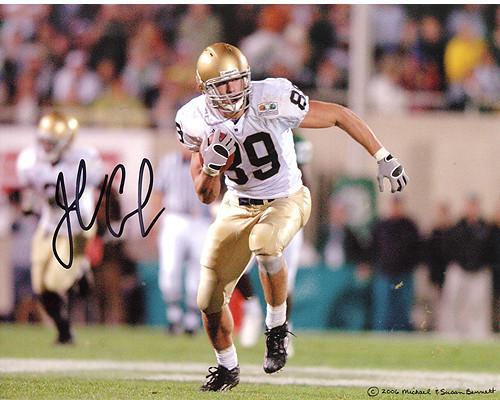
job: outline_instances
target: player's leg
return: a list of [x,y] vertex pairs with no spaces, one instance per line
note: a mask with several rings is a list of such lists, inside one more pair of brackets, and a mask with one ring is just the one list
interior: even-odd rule
[[252,347],[257,343],[259,336],[262,331],[262,326],[263,318],[260,301],[254,290],[251,280],[250,273],[251,269],[256,262],[253,258],[246,267],[245,272],[239,280],[236,287],[240,292],[244,298],[243,307],[243,319],[240,331],[240,344],[244,347]]
[[[39,228],[35,233],[32,240],[32,244],[31,259],[32,263],[31,270],[31,277],[33,292],[38,298],[43,308],[55,325],[58,332],[58,338],[56,343],[61,343],[61,339],[63,339],[62,343],[68,343],[71,338],[67,313],[67,309],[63,299],[56,293],[50,292],[44,285],[44,280],[51,258],[53,258],[51,246],[49,242],[51,235],[46,234]],[[57,250],[62,250],[60,245]],[[59,244],[62,242],[59,239]]]
[[200,324],[199,325],[200,313],[197,304],[197,292],[199,281],[200,270],[199,261],[199,257],[197,260],[193,259],[186,263],[186,268],[187,266],[185,281],[185,304],[186,310],[183,317],[183,321],[184,333],[191,335],[195,334],[198,331]]
[[[287,290],[287,298],[286,302],[287,304],[286,317],[288,322],[289,330],[293,329],[291,318],[293,303],[293,296],[296,278],[302,246],[304,241],[304,233],[302,228],[295,235],[284,251],[284,256],[288,267]],[[288,338],[288,347],[287,349],[289,358],[294,355],[294,349],[291,334]]]
[[248,241],[249,232],[256,220],[254,214],[239,206],[230,195],[226,194],[218,213],[217,219],[210,228],[205,243],[201,260],[200,282],[197,295],[198,306],[201,310],[204,328],[214,349],[218,366],[210,368],[206,383],[199,389],[203,391],[215,391],[228,390],[239,383],[239,371],[237,355],[233,340],[233,320],[228,305],[231,295],[251,256]]
[[444,284],[442,292],[438,316],[438,330],[440,334],[446,337],[455,337],[459,332],[459,320],[458,316],[461,312],[459,305],[460,303],[460,299],[464,297],[461,289],[463,284],[464,276],[462,268],[455,263],[452,263],[447,266]]
[[240,372],[236,350],[232,340],[232,333],[234,326],[232,315],[227,305],[224,305],[220,311],[215,313],[202,313],[203,324],[213,346],[217,362],[217,367],[210,367],[206,382],[200,388],[201,391],[226,391],[231,389],[239,383],[239,374]]
[[304,234],[303,229],[300,229],[295,235],[291,241],[288,245],[284,250],[284,255],[288,269],[287,286],[287,320],[291,321],[290,318],[293,302],[293,294],[295,286],[295,282],[299,264],[300,255],[304,240]]
[[467,339],[478,340],[488,339],[492,332],[491,326],[492,318],[492,300],[491,296],[492,290],[492,271],[488,268],[484,268],[473,272],[465,272],[467,278],[464,281],[464,291],[461,292],[467,299],[462,308],[464,313],[464,321],[463,319],[464,332]]
[[207,382],[199,389],[203,391],[215,391],[228,390],[235,386],[239,383],[239,368],[237,354],[233,341],[233,333],[234,325],[232,315],[229,309],[228,304],[231,295],[236,283],[238,276],[232,281],[224,285],[225,280],[219,278],[213,269],[202,267],[200,278],[200,286],[198,292],[198,304],[202,312],[202,319],[204,328],[214,350],[217,362],[217,367],[210,367]]
[[104,261],[102,267],[102,289],[105,301],[103,309],[104,313],[103,319],[107,324],[116,325],[123,323],[125,319],[124,310],[124,303],[122,283],[122,269],[121,265],[122,257],[122,245],[120,242],[104,244]]
[[182,331],[182,324],[183,312],[180,304],[182,296],[182,271],[185,251],[187,250],[183,241],[184,231],[187,230],[187,221],[183,218],[179,216],[171,214],[167,214],[163,222],[158,240],[159,252],[159,284],[166,307],[166,315],[168,323],[168,328],[170,333],[176,334]]
[[[83,254],[85,239],[80,235],[75,236],[73,243],[74,249],[74,254],[73,265],[68,269],[63,268],[54,257],[52,253],[52,235],[46,235],[37,238],[36,250],[33,253],[34,269],[37,263],[36,259],[41,260],[40,256],[45,252],[51,254],[41,277],[36,277],[37,273],[32,274],[35,284],[34,288],[40,295],[41,302],[45,310],[54,323],[58,331],[57,344],[69,344],[73,342],[73,337],[68,305],[68,292],[77,281],[85,274],[86,260]],[[56,243],[58,253],[64,261],[69,259],[69,238],[60,236]]]
[[43,291],[40,296],[40,300],[45,310],[54,323],[58,332],[56,344],[69,344],[73,343],[73,337],[69,315],[68,304],[68,297],[52,291]]
[[281,255],[277,255],[275,256],[258,256],[257,258],[259,265],[259,277],[263,286],[264,296],[268,305],[272,307],[278,307],[285,304],[283,319],[286,319],[287,278],[288,274],[287,272],[286,259]]
[[210,224],[210,220],[201,216],[200,218],[193,218],[190,223],[191,228],[189,229],[190,233],[186,239],[189,247],[188,258],[186,265],[185,294],[186,311],[184,315],[184,325],[185,333],[192,334],[196,332],[199,328],[200,312],[197,303],[197,294],[200,278],[200,260],[204,242],[205,242]]
[[87,232],[82,232],[75,235],[73,242],[74,256],[74,260],[72,268],[76,265],[74,280],[66,291],[68,293],[69,301],[70,319],[80,322],[88,322],[90,317],[89,313],[90,295],[95,288],[94,277],[89,259],[86,255],[85,250],[90,236],[96,231],[92,230]]
[[256,256],[259,267],[259,274],[267,303],[266,324],[266,353],[264,361],[264,371],[271,374],[281,369],[285,365],[287,357],[286,348],[287,344],[288,326],[286,322],[287,272],[286,260],[283,256],[283,251],[300,228],[304,226],[310,215],[311,204],[309,190],[304,187],[300,191],[287,198],[275,200],[268,206],[251,232],[250,237],[250,248]]

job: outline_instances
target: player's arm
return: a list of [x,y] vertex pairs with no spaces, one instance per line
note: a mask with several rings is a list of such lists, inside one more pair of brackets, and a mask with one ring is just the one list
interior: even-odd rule
[[347,108],[337,104],[311,100],[309,104],[309,110],[299,127],[304,128],[327,128],[337,126],[345,131],[355,140],[359,143],[373,156],[383,147],[373,132],[364,121],[353,112]]
[[16,171],[20,186],[21,206],[21,211],[26,215],[36,214],[35,212],[38,198],[32,185],[30,175],[31,177],[30,171],[34,168],[35,162],[34,151],[31,149],[26,149],[20,153],[16,161]]
[[208,137],[204,139],[200,147],[200,152],[192,154],[191,163],[191,172],[196,193],[201,201],[206,204],[210,204],[219,197],[221,189],[220,174],[226,170],[229,157],[235,152],[235,142],[233,137],[229,134],[223,134],[218,130],[210,136],[210,143]]
[[193,181],[195,191],[200,201],[206,204],[210,204],[218,198],[221,188],[221,184],[219,174],[214,174],[210,175],[203,171],[203,165],[202,160],[198,152],[192,154],[191,159],[191,174]]
[[390,182],[391,186],[391,192],[402,191],[407,184],[408,178],[404,169],[397,159],[392,156],[384,147],[366,123],[353,112],[347,108],[337,104],[317,101],[310,101],[308,111],[301,123],[299,127],[306,128],[326,128],[337,126],[346,132],[356,141],[364,147],[370,154],[376,158],[379,168],[378,181],[380,191],[383,191],[383,178],[387,178]]
[[36,209],[36,198],[35,191],[29,186],[25,186],[20,189],[21,191],[21,210],[24,215],[33,215],[40,216]]

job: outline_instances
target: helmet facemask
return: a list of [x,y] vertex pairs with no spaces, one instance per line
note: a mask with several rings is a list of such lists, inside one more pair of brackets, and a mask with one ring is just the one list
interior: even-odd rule
[[[220,77],[209,79],[205,82],[202,82],[198,74],[198,79],[202,92],[206,95],[207,103],[212,107],[220,111],[225,114],[235,115],[242,111],[246,110],[249,106],[249,96],[251,92],[251,78],[250,69],[242,71],[236,70],[222,73]],[[220,93],[219,87],[235,80],[241,80],[241,89],[230,93]]]
[[78,123],[76,119],[57,113],[52,113],[45,116],[40,120],[37,132],[37,143],[42,155],[46,161],[54,164],[60,159],[63,153],[71,144],[78,128]]
[[63,139],[57,139],[53,137],[46,135],[39,135],[37,139],[38,145],[42,152],[44,159],[51,163],[56,163],[61,157],[63,153],[68,147],[72,141],[72,137],[68,137]]

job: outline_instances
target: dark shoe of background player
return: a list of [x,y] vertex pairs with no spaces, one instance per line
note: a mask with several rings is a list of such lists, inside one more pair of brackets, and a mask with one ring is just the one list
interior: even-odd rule
[[240,370],[238,366],[230,370],[220,365],[216,367],[209,367],[209,373],[206,377],[208,381],[200,387],[200,391],[229,391],[239,383],[239,376]]
[[57,345],[73,345],[74,343],[74,339],[73,335],[69,326],[69,324],[62,324],[62,326],[58,327],[58,335],[57,339],[55,343]]

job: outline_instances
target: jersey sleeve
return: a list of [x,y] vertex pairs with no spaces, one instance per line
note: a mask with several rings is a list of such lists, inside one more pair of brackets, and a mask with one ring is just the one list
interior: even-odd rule
[[286,122],[290,128],[294,128],[298,127],[306,115],[309,109],[309,98],[298,87],[294,85],[288,79],[280,78],[275,80],[280,94],[279,101],[279,112],[278,117]]
[[202,137],[199,133],[200,128],[196,125],[199,121],[191,103],[188,103],[180,109],[177,113],[175,120],[177,137],[181,144],[191,151],[195,152],[199,152],[202,141]]
[[28,187],[32,185],[31,179],[31,175],[36,161],[36,153],[34,148],[28,148],[21,151],[17,158],[16,165],[17,178],[21,187]]
[[165,156],[159,162],[156,170],[157,174],[154,181],[154,189],[160,193],[165,194],[168,186],[168,173],[172,168],[169,156]]

